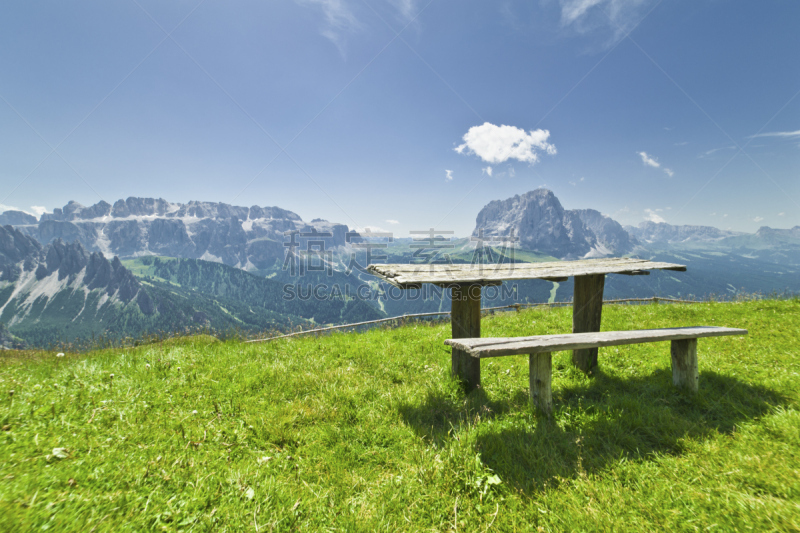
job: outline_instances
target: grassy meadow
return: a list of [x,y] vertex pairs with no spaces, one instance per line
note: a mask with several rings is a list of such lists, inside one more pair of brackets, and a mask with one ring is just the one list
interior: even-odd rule
[[[712,325],[748,328],[750,336],[699,339],[700,392],[692,397],[671,387],[669,342],[600,349],[600,370],[590,379],[572,368],[568,352],[554,355],[554,417],[548,421],[528,406],[527,356],[483,360],[482,388],[465,397],[449,374],[449,323],[413,323],[402,327],[253,344],[195,336],[126,349],[110,349],[58,357],[49,351],[0,353],[0,531],[647,531],[800,531],[800,299],[694,304],[611,305],[604,307],[603,330]],[[496,314],[483,319],[483,336],[508,336],[568,332],[571,327],[571,307]]]

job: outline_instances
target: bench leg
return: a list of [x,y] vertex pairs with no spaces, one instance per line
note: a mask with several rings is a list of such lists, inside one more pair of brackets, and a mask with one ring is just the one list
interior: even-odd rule
[[[600,332],[605,274],[597,275],[589,275],[575,276],[574,281],[573,312],[573,333]],[[598,364],[598,348],[589,348],[587,349],[573,350],[572,357],[573,364],[584,373],[590,373]]]
[[529,354],[529,389],[530,399],[533,405],[537,407],[548,417],[552,415],[552,393],[551,389],[552,371],[552,357],[551,353],[541,353]]
[[[451,298],[452,302],[451,313],[452,338],[477,338],[481,337],[480,324],[481,286],[476,284],[466,284],[452,289]],[[480,386],[480,359],[472,356],[461,350],[453,348],[451,358],[451,367],[452,375],[462,383],[467,393]]]
[[683,340],[675,340],[671,341],[671,353],[673,382],[674,386],[687,390],[694,393],[698,390],[699,377],[697,357],[697,339],[687,339]]

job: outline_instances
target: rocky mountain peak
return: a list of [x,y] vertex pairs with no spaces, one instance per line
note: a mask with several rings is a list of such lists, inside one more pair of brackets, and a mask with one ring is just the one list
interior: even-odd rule
[[596,246],[597,240],[595,236],[582,220],[577,212],[565,210],[553,192],[547,189],[541,188],[503,200],[495,200],[488,203],[478,214],[473,236],[481,236],[487,240],[505,240],[513,236],[519,239],[519,246],[525,249],[538,251],[561,258],[576,258],[585,256]]
[[581,209],[575,211],[587,227],[595,236],[597,240],[597,246],[596,255],[622,255],[631,251],[634,246],[638,244],[638,240],[627,232],[618,222],[594,209]]

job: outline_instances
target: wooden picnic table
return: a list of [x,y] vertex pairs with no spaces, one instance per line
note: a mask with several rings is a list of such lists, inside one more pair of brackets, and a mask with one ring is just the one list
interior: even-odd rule
[[[574,277],[573,317],[573,333],[600,332],[605,274],[648,275],[650,270],[662,270],[685,271],[687,266],[677,264],[629,258],[605,258],[584,260],[532,263],[472,264],[372,264],[367,267],[368,271],[385,281],[401,289],[420,288],[424,282],[452,289],[451,323],[452,327],[452,338],[480,338],[481,304],[481,291],[483,286],[498,285],[505,281],[529,279],[540,279],[550,281],[565,281],[570,277]],[[452,349],[452,374],[464,382],[468,391],[480,385],[480,360],[457,348]],[[572,362],[581,370],[588,373],[597,365],[597,348],[572,350]]]

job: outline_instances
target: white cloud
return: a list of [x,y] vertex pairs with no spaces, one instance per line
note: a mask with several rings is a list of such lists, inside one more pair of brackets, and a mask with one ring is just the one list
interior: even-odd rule
[[520,128],[504,125],[498,126],[487,122],[482,125],[471,127],[463,137],[464,143],[454,149],[460,154],[475,154],[486,163],[499,164],[512,159],[533,164],[539,161],[539,151],[552,155],[556,154],[556,147],[546,141],[550,135],[549,131],[540,129],[527,132]]
[[785,212],[780,212],[779,214],[778,212],[778,216],[785,216]]
[[657,223],[662,223],[666,220],[655,212],[657,211],[662,211],[659,209],[655,210],[649,209],[645,209],[645,220]]
[[40,216],[48,211],[46,207],[40,206],[34,206],[30,206],[31,211],[35,214],[35,215]]
[[482,173],[486,174],[490,177],[492,176],[493,170],[491,166],[488,166],[482,169]]
[[753,218],[753,221],[758,223],[764,220],[764,218],[759,216],[757,216]]
[[516,172],[514,167],[513,166],[509,166],[508,169],[507,174],[508,172],[508,176],[512,178],[515,177]]
[[655,168],[659,168],[660,164],[657,160],[650,156],[645,152],[637,152],[638,155],[640,155],[644,164]]
[[393,225],[399,224],[399,221],[397,220],[391,219],[387,219],[386,222]]
[[665,167],[663,170],[669,177],[673,177],[674,176],[674,172],[670,169]]
[[20,209],[16,207],[3,204],[0,204],[0,213],[2,213],[6,211],[20,211]]
[[360,23],[353,14],[344,0],[294,0],[299,4],[311,7],[317,7],[321,9],[325,18],[325,25],[321,31],[322,35],[332,41],[337,47],[342,54],[344,54],[345,34],[353,31],[361,27]]
[[722,214],[724,215],[721,217],[726,218],[728,217],[728,214]]
[[687,141],[684,141],[680,142],[674,143],[675,146],[684,146],[688,144],[688,142]]
[[572,187],[576,186],[576,182],[574,181],[569,181],[568,183],[572,186],[574,186]]
[[800,137],[800,129],[795,131],[773,132],[762,133],[750,136],[747,138],[772,137],[781,137],[785,138]]
[[446,174],[446,178],[445,176],[446,181],[452,181],[453,179],[453,171],[451,170],[445,170]]
[[583,182],[584,180],[585,182],[585,177],[581,177],[579,181]]
[[714,212],[709,215],[711,216],[716,216],[716,214],[718,213]]

